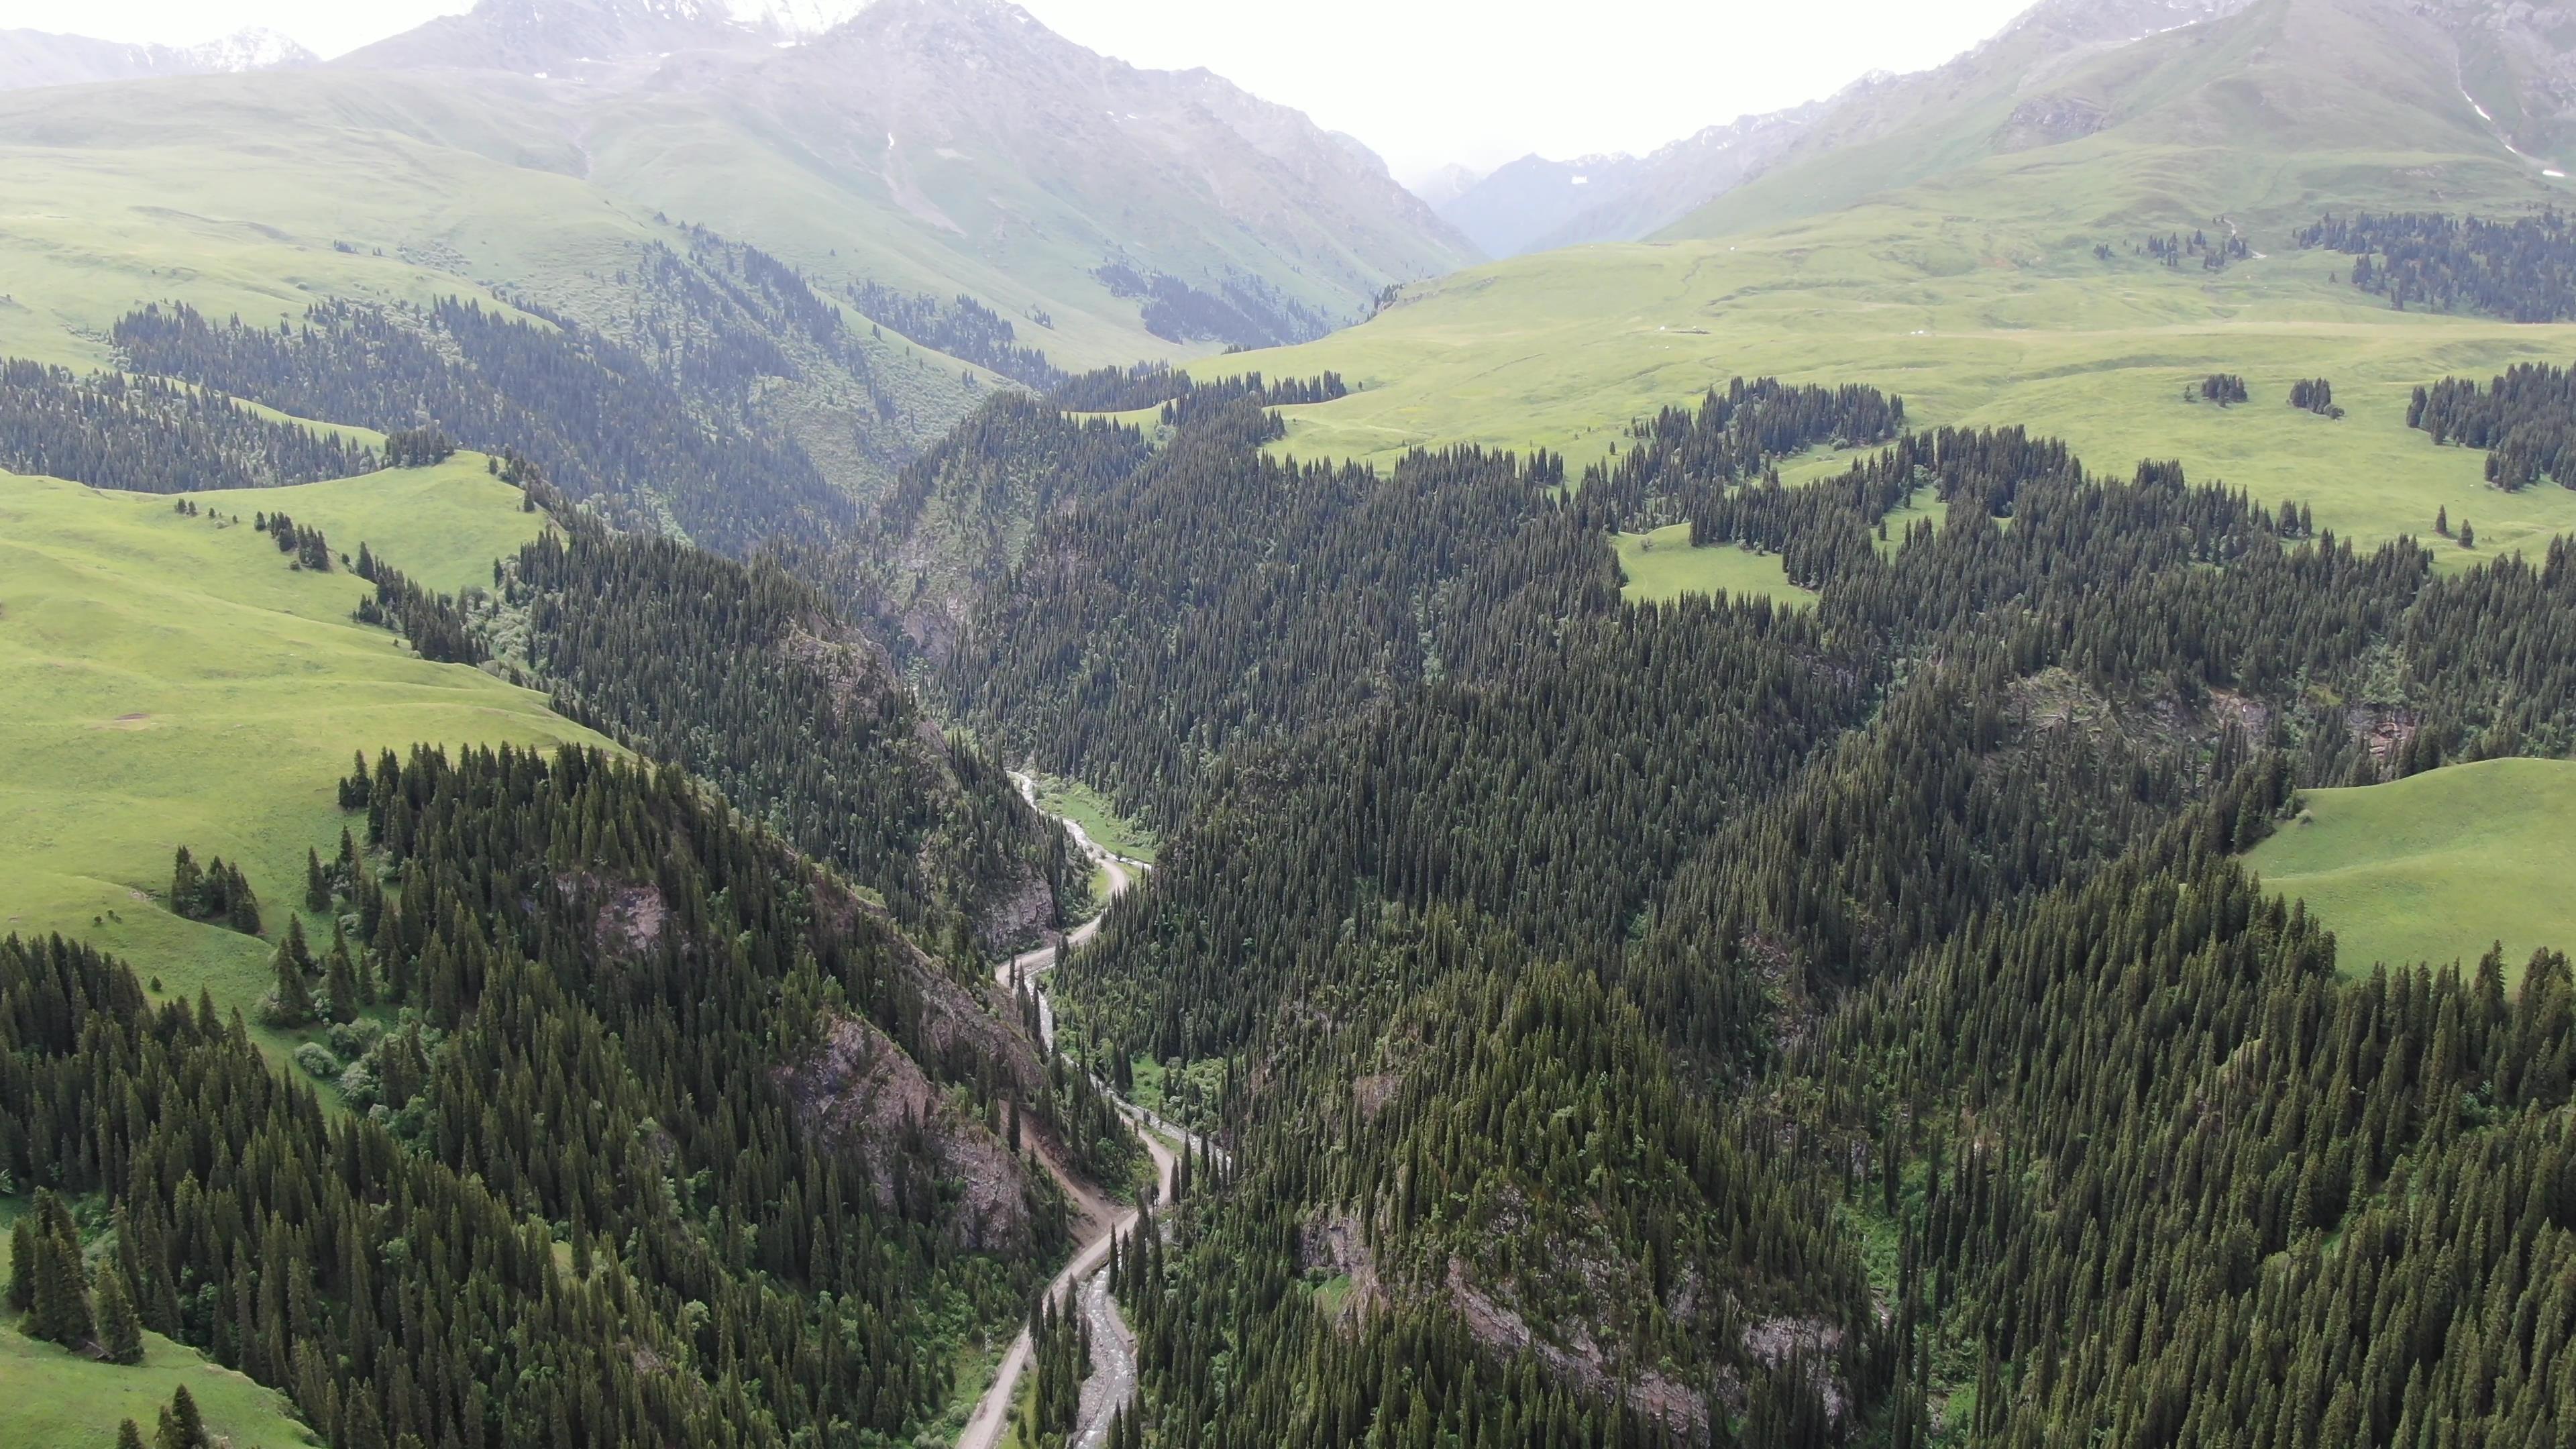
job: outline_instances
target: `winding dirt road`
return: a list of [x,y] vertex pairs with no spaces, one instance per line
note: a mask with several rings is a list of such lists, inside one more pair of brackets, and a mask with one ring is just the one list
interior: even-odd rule
[[[1070,1177],[1051,1157],[1046,1162],[1076,1203],[1095,1210],[1084,1213],[1076,1255],[1048,1286],[1048,1297],[1061,1306],[1072,1300],[1078,1285],[1084,1285],[1078,1303],[1093,1327],[1095,1373],[1085,1384],[1074,1444],[1089,1449],[1104,1443],[1109,1418],[1135,1393],[1135,1365],[1132,1342],[1107,1290],[1104,1268],[1113,1236],[1130,1233],[1137,1227],[1139,1208],[1127,1207],[1113,1215],[1097,1209],[1108,1206],[1090,1186]],[[958,1441],[959,1449],[994,1449],[1008,1424],[1010,1409],[1033,1349],[1025,1327],[1015,1337]],[[1011,959],[996,969],[996,983],[1008,994],[1023,980],[1034,986],[1060,961],[1063,951],[1081,946],[1096,934],[1101,918],[1096,916],[1064,937],[1061,946],[1044,946]],[[1156,1201],[1168,1200],[1173,1187],[1178,1160],[1155,1132],[1144,1129],[1152,1114],[1113,1096],[1155,1163],[1158,1183]],[[1129,889],[1144,864],[1116,856],[1093,841],[1076,822],[1062,821],[1080,849],[1109,875],[1112,899]],[[1037,991],[1043,1044],[1052,1045],[1055,1024],[1048,996]],[[1034,785],[1028,776],[1013,775],[1034,806]]]

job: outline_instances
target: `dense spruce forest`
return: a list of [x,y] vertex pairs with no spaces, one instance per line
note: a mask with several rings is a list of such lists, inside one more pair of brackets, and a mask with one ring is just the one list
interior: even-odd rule
[[2576,228],[2566,214],[2550,206],[2530,216],[2499,220],[2426,213],[2328,215],[2297,233],[2298,245],[2350,255],[2349,283],[2357,289],[2387,298],[2397,308],[2480,313],[2526,324],[2576,319]]
[[[1218,1062],[1226,1085],[1202,1111],[1236,1164],[1129,1255],[1119,1283],[1145,1348],[1139,1443],[1876,1443],[2245,1442],[2417,1442],[2426,1425],[2504,1436],[2552,1416],[2571,1319],[2552,1260],[2509,1245],[2454,1262],[2455,1223],[2518,1212],[2488,1243],[2554,1244],[2565,1209],[2521,1184],[2558,1180],[2552,1067],[2570,1049],[2564,961],[2505,962],[2338,973],[2332,940],[2234,864],[2312,785],[2380,781],[2464,759],[2569,747],[2576,561],[2565,545],[2441,578],[2412,542],[2358,553],[2289,503],[2274,510],[2156,463],[2110,478],[2019,429],[1913,432],[1826,482],[1784,489],[1771,464],[1812,444],[1886,441],[1903,425],[1892,397],[1748,382],[1636,425],[1624,452],[1567,491],[1553,459],[1420,454],[1387,476],[1265,459],[1274,426],[1248,406],[1197,410],[1145,468],[1047,528],[973,633],[959,695],[996,736],[1178,825],[1154,878],[1066,973],[1067,1015],[1095,1061]],[[1604,532],[1684,521],[1697,544],[1774,552],[1812,609],[1752,599],[1623,606]],[[2181,1195],[2150,1186],[2188,1142],[2198,1169]],[[2255,1105],[2189,1126],[2220,1081]],[[2364,1264],[2321,1246],[2360,1230],[2375,1247]],[[1950,522],[1887,523],[1927,494]]]
[[2407,412],[2407,426],[2428,432],[2436,444],[2451,443],[2487,451],[2485,470],[2487,481],[2508,492],[2546,480],[2555,482],[2576,476],[2576,387],[2566,369],[2544,364],[2518,364],[2495,376],[2483,391],[2474,379],[2444,378],[2414,391]]
[[0,1171],[98,1200],[115,1229],[96,1271],[149,1325],[281,1389],[334,1445],[675,1442],[761,1444],[886,1442],[945,1399],[954,1347],[975,1325],[1016,1320],[1038,1263],[1065,1234],[1062,1198],[1002,1137],[1083,1118],[1081,1076],[1048,1068],[977,994],[980,968],[924,956],[846,887],[739,820],[681,772],[575,750],[556,756],[418,751],[361,768],[342,789],[363,811],[363,844],[324,877],[371,992],[403,1013],[342,1079],[372,1110],[340,1112],[284,1077],[208,1002],[149,1005],[129,968],[59,939],[0,945]]
[[292,414],[392,429],[432,423],[469,448],[523,453],[575,502],[595,503],[621,527],[653,527],[663,518],[710,547],[741,553],[777,532],[850,521],[855,509],[793,445],[769,440],[738,414],[730,419],[697,408],[646,359],[602,338],[534,323],[451,299],[422,309],[337,302],[311,308],[302,325],[267,329],[210,321],[186,306],[145,308],[119,322],[115,339],[133,367],[257,401]]
[[558,712],[602,730],[649,757],[678,765],[709,781],[803,853],[877,893],[898,919],[933,939],[1015,945],[1061,923],[1061,904],[1082,900],[1088,877],[1058,829],[1024,803],[999,764],[929,723],[883,652],[841,621],[825,598],[772,561],[743,564],[672,541],[577,526],[567,536],[548,533],[499,570],[497,647],[552,690]]
[[278,486],[350,476],[372,470],[378,462],[373,450],[322,430],[263,417],[225,395],[160,379],[103,372],[87,376],[21,359],[0,360],[0,469],[58,477],[103,488],[158,493]]
[[1268,406],[1320,403],[1347,395],[1348,387],[1339,375],[1328,371],[1313,378],[1281,378],[1267,382],[1259,371],[1253,371],[1202,381],[1159,364],[1139,364],[1126,368],[1104,368],[1067,379],[1050,393],[1048,399],[1063,409],[1088,412],[1122,412],[1195,401],[1214,404],[1245,395],[1257,396]]
[[1125,260],[1112,258],[1094,270],[1094,275],[1117,297],[1139,300],[1142,324],[1154,335],[1175,342],[1216,341],[1238,349],[1261,348],[1311,340],[1331,330],[1336,320],[1288,296],[1258,276],[1237,273],[1223,278],[1212,291],[1161,271],[1141,272]]
[[972,362],[1033,388],[1044,390],[1059,385],[1065,378],[1039,348],[1020,345],[1015,324],[962,293],[945,302],[930,294],[909,293],[869,280],[851,283],[845,291],[850,303],[881,328],[888,328],[947,355]]
[[[1621,621],[1615,570],[1589,529],[1601,519],[1551,503],[1562,463],[1468,449],[1412,455],[1387,476],[1357,465],[1276,459],[1262,450],[1281,426],[1262,402],[1280,383],[1244,390],[1197,389],[1174,400],[1176,435],[1130,480],[1039,531],[1018,571],[960,644],[947,673],[961,713],[1007,750],[1096,783],[1158,823],[1179,821],[1205,770],[1237,746],[1356,716],[1376,701],[1544,640],[1567,615]],[[1712,396],[1699,432],[1686,429],[1670,446],[1729,460],[1790,441],[1879,440],[1901,421],[1901,407],[1867,390],[1773,389]]]

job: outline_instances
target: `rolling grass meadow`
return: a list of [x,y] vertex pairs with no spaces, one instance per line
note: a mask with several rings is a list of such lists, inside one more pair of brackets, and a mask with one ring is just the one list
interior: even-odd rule
[[[2485,484],[2482,453],[2436,445],[2404,423],[2411,389],[2449,374],[2485,378],[2518,361],[2576,361],[2576,328],[2404,312],[2327,279],[2344,258],[2288,251],[2205,274],[2126,256],[2094,261],[2087,236],[2063,239],[2064,255],[2000,258],[1957,276],[1910,275],[1886,265],[1839,277],[1804,231],[1755,243],[1683,242],[1592,247],[1517,259],[1434,283],[1369,323],[1297,349],[1237,355],[1193,370],[1247,367],[1275,376],[1339,370],[1360,389],[1335,402],[1286,408],[1285,452],[1392,462],[1410,447],[1458,443],[1564,452],[1572,470],[1607,456],[1629,421],[1744,375],[1823,384],[1866,383],[1902,394],[1912,425],[2019,425],[2067,440],[2094,470],[2124,475],[2143,458],[2179,458],[2194,479],[2218,479],[2271,503],[2299,501],[2320,523],[2365,548],[2401,536],[2428,537],[2437,509],[2474,521],[2482,550],[2436,549],[2445,568],[2576,530],[2576,493],[2550,482],[2508,495]],[[2181,400],[2186,387],[2219,370],[2244,376],[2253,400],[2230,408]],[[2286,405],[2294,380],[2325,376],[2348,415],[2334,422]],[[1807,482],[1847,466],[1849,454],[1820,454],[1783,474]]]
[[267,988],[271,944],[162,910],[176,846],[239,864],[250,878],[272,935],[300,903],[306,848],[333,851],[343,822],[334,789],[355,754],[416,743],[547,746],[599,738],[549,712],[543,698],[477,670],[419,660],[395,634],[355,623],[349,613],[371,587],[351,574],[300,572],[247,522],[249,508],[285,509],[353,556],[361,539],[427,583],[452,590],[544,527],[544,515],[521,513],[517,491],[485,475],[481,458],[462,455],[450,465],[205,499],[208,516],[179,516],[168,497],[108,493],[57,480],[0,474],[0,694],[13,702],[0,719],[0,811],[12,824],[0,837],[0,933],[65,933],[125,956],[166,995],[208,991],[220,1006],[250,1008]]
[[2366,973],[2373,964],[2461,963],[2465,969],[2501,939],[2510,978],[2518,979],[2534,948],[2576,949],[2576,895],[2566,887],[2566,864],[2576,857],[2576,761],[2512,758],[2449,766],[2381,785],[2304,791],[2299,815],[2251,852],[2248,861],[2272,891],[2304,902],[2337,935],[2339,964],[2346,973]]

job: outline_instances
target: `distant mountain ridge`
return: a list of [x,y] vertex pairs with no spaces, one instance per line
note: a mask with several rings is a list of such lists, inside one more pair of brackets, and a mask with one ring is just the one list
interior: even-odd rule
[[782,38],[771,17],[739,18],[723,0],[481,0],[465,13],[436,17],[417,27],[363,47],[333,62],[338,65],[393,69],[437,67],[552,72],[580,64],[657,61],[675,52],[755,48]]
[[[579,312],[579,294],[627,284],[601,233],[697,225],[762,248],[836,298],[893,298],[899,313],[868,319],[934,350],[945,344],[916,324],[933,314],[989,315],[995,356],[1038,353],[1065,371],[1308,339],[1365,315],[1387,286],[1436,276],[1481,258],[1475,247],[1398,184],[1370,148],[1205,71],[1141,70],[1063,39],[1018,6],[992,0],[486,0],[293,75],[261,74],[62,99],[0,117],[14,140],[112,167],[163,206],[174,191],[157,138],[186,127],[200,163],[233,179],[193,208],[268,244],[410,261]],[[421,164],[480,178],[420,202],[334,208],[285,174],[249,187],[290,151],[306,165],[345,165],[366,176],[419,176]],[[457,225],[444,205],[490,212],[489,224]],[[73,326],[100,329],[151,293]],[[566,211],[566,181],[593,193]]]
[[275,30],[253,27],[193,46],[127,43],[26,29],[0,29],[0,91],[158,77],[242,72],[312,65],[319,60],[313,52]]
[[[1105,290],[1143,309],[1145,329],[1169,342],[1261,344],[1313,336],[1358,316],[1387,283],[1441,274],[1477,257],[1476,248],[1397,183],[1369,148],[1205,70],[1155,71],[1103,56],[1053,33],[1021,7],[996,0],[882,0],[810,39],[673,60],[589,120],[593,132],[670,130],[685,120],[698,145],[719,134],[754,150],[744,166],[674,171],[669,148],[598,147],[596,180],[690,218],[736,216],[790,187],[827,186],[829,206],[857,204],[1036,288],[1046,309]],[[780,228],[811,229],[808,258],[847,232],[804,212],[779,218]],[[516,8],[525,0],[486,0],[487,8]],[[995,296],[1005,314],[1027,308]]]
[[1602,202],[1624,199],[1635,185],[1647,163],[1626,154],[1595,155],[1556,161],[1533,153],[1503,165],[1435,209],[1490,256],[1507,256],[1541,248],[1541,239]]

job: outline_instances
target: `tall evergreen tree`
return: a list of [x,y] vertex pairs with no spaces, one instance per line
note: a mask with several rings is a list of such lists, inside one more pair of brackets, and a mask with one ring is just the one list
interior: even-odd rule
[[97,1296],[97,1336],[104,1358],[111,1363],[123,1365],[140,1364],[144,1357],[143,1326],[123,1269],[112,1260],[101,1271]]

